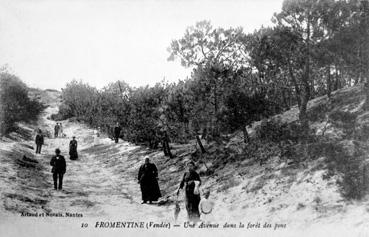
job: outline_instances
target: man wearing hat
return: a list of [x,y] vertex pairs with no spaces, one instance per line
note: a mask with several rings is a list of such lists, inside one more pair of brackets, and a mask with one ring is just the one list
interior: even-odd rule
[[[62,189],[63,179],[63,177],[66,171],[66,162],[63,156],[59,154],[62,153],[58,147],[55,151],[55,153],[56,155],[51,158],[50,164],[52,167],[53,178],[54,184],[54,188],[56,191],[57,187],[60,191]],[[58,182],[59,180],[59,184],[58,186]]]
[[44,143],[44,137],[42,133],[41,129],[38,129],[37,134],[35,139],[36,147],[36,154],[40,154],[41,152],[41,148]]

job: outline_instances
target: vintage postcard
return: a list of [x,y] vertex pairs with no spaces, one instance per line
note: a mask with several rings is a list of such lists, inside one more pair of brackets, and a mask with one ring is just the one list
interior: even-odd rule
[[0,236],[240,236],[369,236],[369,0],[68,0],[0,0]]

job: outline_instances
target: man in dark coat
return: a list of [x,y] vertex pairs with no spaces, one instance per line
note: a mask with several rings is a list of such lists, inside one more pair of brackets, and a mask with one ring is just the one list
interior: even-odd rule
[[69,150],[70,159],[72,160],[76,160],[78,157],[77,147],[78,145],[76,139],[75,141],[75,136],[72,137],[74,138],[70,141]]
[[44,143],[44,138],[42,134],[42,132],[39,128],[35,139],[36,147],[36,154],[40,154],[41,152],[41,148]]
[[[66,163],[65,158],[61,155],[60,154],[60,149],[57,148],[55,151],[56,155],[51,158],[50,164],[52,167],[53,178],[54,184],[54,189],[56,190],[58,187],[60,191],[62,188],[63,181],[63,177],[66,171]],[[59,186],[57,185],[58,183],[59,180]]]
[[121,132],[121,128],[118,122],[117,122],[115,127],[114,128],[114,135],[115,143],[118,143],[119,137]]
[[152,203],[152,201],[157,201],[160,196],[161,198],[161,194],[157,179],[158,179],[158,173],[157,168],[154,164],[150,163],[150,162],[149,158],[146,158],[144,164],[140,167],[138,175],[138,182],[139,182],[142,194],[142,198],[143,202],[141,203],[145,203],[147,202]]

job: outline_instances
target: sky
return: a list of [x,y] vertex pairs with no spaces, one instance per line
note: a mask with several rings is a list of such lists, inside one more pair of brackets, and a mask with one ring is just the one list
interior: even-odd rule
[[122,80],[135,87],[154,84],[164,79],[170,82],[185,78],[190,75],[191,70],[183,67],[179,61],[166,61],[170,54],[167,50],[172,40],[181,38],[187,28],[202,20],[209,20],[214,27],[243,27],[245,32],[252,32],[262,26],[272,25],[271,20],[274,12],[279,12],[282,5],[282,0],[0,0],[0,66],[7,64],[11,72],[15,74],[29,86],[44,89],[61,89],[70,81],[74,79],[81,80],[99,89],[111,82]]

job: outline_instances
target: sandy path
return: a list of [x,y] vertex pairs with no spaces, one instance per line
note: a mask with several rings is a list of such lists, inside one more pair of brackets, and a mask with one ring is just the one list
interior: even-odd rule
[[[123,141],[116,144],[108,138],[103,136],[98,139],[98,143],[94,143],[93,130],[82,124],[62,120],[64,133],[68,136],[63,138],[54,138],[46,139],[41,155],[37,155],[36,158],[41,161],[43,167],[42,171],[47,179],[48,187],[39,187],[47,189],[49,194],[48,203],[45,209],[53,213],[65,212],[76,213],[81,213],[85,217],[95,217],[99,216],[114,217],[123,217],[131,220],[144,218],[153,219],[158,219],[171,221],[173,218],[173,208],[169,206],[141,205],[139,186],[136,181],[136,175],[133,171],[137,170],[143,158],[137,155],[137,163],[127,162],[127,157],[137,151],[143,149]],[[67,163],[67,171],[64,177],[63,191],[53,190],[51,170],[49,162],[56,148],[59,148],[66,159]],[[48,119],[49,115],[56,112],[57,106],[47,108],[39,123],[44,130],[53,131],[54,121]],[[74,134],[77,138],[79,155],[79,159],[74,161],[69,159],[68,151],[69,141]]]

